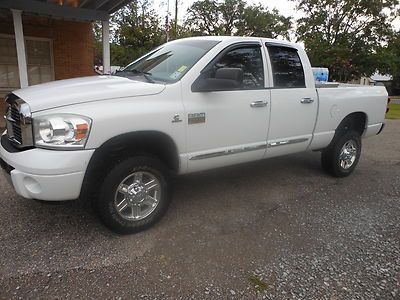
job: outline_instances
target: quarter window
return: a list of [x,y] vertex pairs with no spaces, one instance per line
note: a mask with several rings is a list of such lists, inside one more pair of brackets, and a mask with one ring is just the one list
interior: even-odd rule
[[305,79],[303,67],[299,56],[297,50],[292,48],[281,46],[267,46],[272,66],[274,85],[275,88],[305,88]]
[[215,77],[215,73],[217,69],[222,68],[241,68],[243,71],[243,81],[240,89],[255,89],[264,88],[264,75],[263,60],[261,52],[261,48],[258,46],[249,46],[247,47],[236,48],[225,53],[218,61],[214,63],[210,71],[209,77],[211,78]]

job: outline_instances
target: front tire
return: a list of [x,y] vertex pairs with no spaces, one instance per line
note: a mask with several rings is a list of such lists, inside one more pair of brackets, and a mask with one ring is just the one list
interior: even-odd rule
[[322,151],[321,158],[322,166],[325,171],[329,174],[335,177],[346,177],[350,175],[354,170],[358,163],[361,153],[362,144],[361,143],[361,138],[358,132],[353,130],[347,131],[334,141],[334,142],[329,148]]
[[170,201],[169,180],[169,172],[163,163],[156,158],[144,156],[138,156],[121,161],[113,168],[109,172],[106,176],[100,191],[99,197],[96,203],[96,207],[100,218],[105,225],[112,230],[118,233],[127,234],[141,231],[155,224],[165,213],[168,207]]

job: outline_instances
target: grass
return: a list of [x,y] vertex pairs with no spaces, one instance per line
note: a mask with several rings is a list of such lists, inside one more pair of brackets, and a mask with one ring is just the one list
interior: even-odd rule
[[256,290],[260,292],[264,291],[268,289],[268,285],[259,278],[257,276],[253,275],[248,278],[249,282],[253,285]]
[[396,104],[392,103],[388,105],[389,109],[389,111],[386,115],[386,118],[389,119],[400,119],[400,104]]

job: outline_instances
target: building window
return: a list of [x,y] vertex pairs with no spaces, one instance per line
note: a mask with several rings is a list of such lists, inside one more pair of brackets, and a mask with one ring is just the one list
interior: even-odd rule
[[28,74],[28,81],[29,85],[33,85],[37,84],[51,81],[53,76],[51,58],[50,41],[39,40],[31,39],[33,40],[28,39],[26,42],[27,62]]
[[[42,39],[31,38],[27,37],[25,41],[26,54],[28,74],[28,81],[29,85],[33,85],[46,82],[53,80],[53,68],[51,46],[51,41]],[[12,90],[20,87],[19,76],[16,47],[15,38],[12,36],[0,36],[0,89],[7,90]]]
[[10,90],[18,88],[20,86],[18,68],[17,57],[15,39],[12,37],[9,38],[5,37],[0,37],[0,88],[10,89]]

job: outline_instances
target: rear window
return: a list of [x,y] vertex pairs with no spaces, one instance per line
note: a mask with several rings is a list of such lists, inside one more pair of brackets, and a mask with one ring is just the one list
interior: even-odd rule
[[273,78],[275,88],[305,88],[305,79],[303,67],[299,56],[297,50],[292,48],[281,46],[275,46],[267,45],[268,51],[272,66]]

